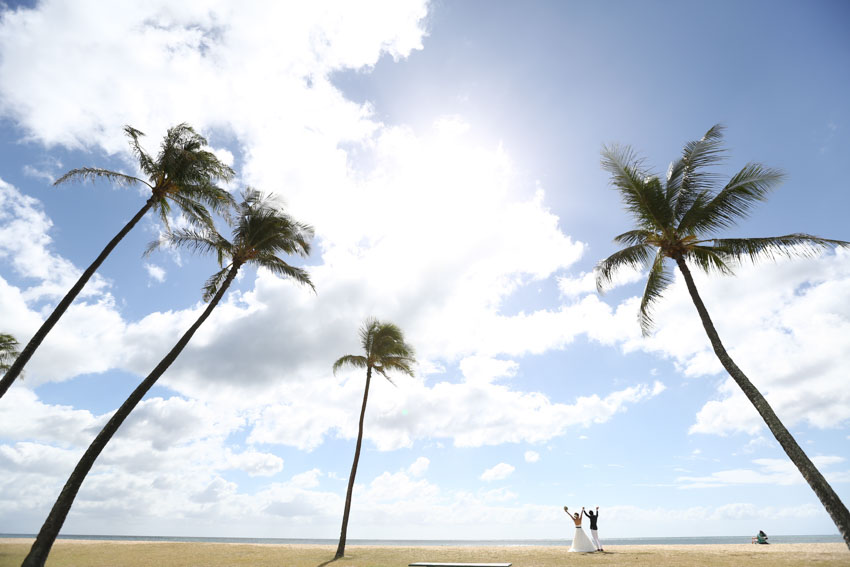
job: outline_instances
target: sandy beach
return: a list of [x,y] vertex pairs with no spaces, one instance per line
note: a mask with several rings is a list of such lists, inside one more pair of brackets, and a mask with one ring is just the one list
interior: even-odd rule
[[[332,562],[335,546],[217,543],[192,543],[60,540],[54,546],[47,564],[51,567],[73,566],[78,567],[157,567],[161,566],[184,567],[206,566],[299,567],[404,567],[413,562],[424,561],[457,562],[510,562],[516,567],[561,567],[566,565],[647,567],[736,566],[850,566],[850,552],[843,543],[750,545],[662,545],[610,546],[604,553],[584,554],[568,553],[566,546],[441,547],[349,546],[345,558]],[[18,567],[33,542],[26,539],[0,539],[0,567]]]

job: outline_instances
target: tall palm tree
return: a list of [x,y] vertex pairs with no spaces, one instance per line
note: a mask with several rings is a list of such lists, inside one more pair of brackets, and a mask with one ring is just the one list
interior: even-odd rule
[[4,372],[9,369],[12,363],[18,355],[18,350],[19,342],[10,334],[0,333],[0,372]]
[[139,140],[143,133],[129,126],[124,129],[145,179],[105,169],[88,167],[71,170],[55,181],[54,185],[75,181],[105,179],[120,185],[146,185],[152,193],[142,207],[106,246],[62,299],[29,341],[6,374],[0,380],[0,398],[4,395],[45,338],[110,253],[148,211],[152,209],[158,212],[167,228],[172,203],[194,224],[212,226],[210,211],[225,215],[236,203],[227,191],[215,185],[217,180],[228,181],[234,177],[234,171],[205,148],[207,141],[184,122],[169,129],[162,142],[159,153],[154,160],[141,146]]
[[718,176],[704,170],[726,157],[722,142],[722,127],[716,124],[699,140],[686,143],[681,158],[670,165],[665,182],[648,173],[630,147],[604,147],[602,165],[612,176],[612,183],[636,221],[636,228],[613,239],[625,247],[599,263],[595,268],[597,285],[600,292],[611,282],[614,275],[620,268],[649,268],[649,273],[639,312],[639,321],[644,336],[648,336],[653,324],[651,308],[674,278],[664,260],[671,259],[680,270],[715,353],[724,367],[756,409],[781,446],[814,491],[830,515],[850,549],[850,514],[835,492],[788,431],[760,392],[729,356],[720,339],[694,283],[688,264],[707,272],[731,274],[733,266],[746,259],[754,262],[763,258],[811,256],[824,249],[850,246],[849,242],[796,233],[782,236],[754,238],[713,238],[712,233],[733,226],[736,220],[745,218],[754,204],[766,200],[769,191],[784,178],[780,171],[755,163],[748,164],[718,190]]
[[[297,222],[276,208],[273,201],[257,192],[248,190],[244,195],[244,201],[240,204],[232,241],[227,240],[210,227],[180,230],[170,234],[167,241],[176,245],[186,245],[195,251],[216,253],[222,269],[207,280],[204,286],[204,298],[209,304],[195,322],[148,376],[139,385],[116,412],[90,445],[67,481],[21,567],[43,566],[81,485],[99,455],[124,421],[149,390],[176,359],[198,329],[210,315],[221,299],[243,265],[252,264],[265,268],[276,274],[313,288],[307,272],[301,268],[290,265],[277,255],[284,254],[308,255],[313,231],[311,227]],[[155,249],[160,243],[154,243],[148,250]]]
[[394,324],[381,322],[373,318],[367,318],[359,332],[365,356],[357,355],[344,355],[333,364],[334,375],[340,369],[345,367],[366,368],[366,379],[359,423],[357,442],[347,490],[340,537],[335,559],[343,557],[344,555],[353,488],[362,444],[364,421],[372,373],[373,370],[392,383],[391,379],[386,372],[398,371],[413,377],[412,365],[416,363],[414,348],[406,343],[401,329]]

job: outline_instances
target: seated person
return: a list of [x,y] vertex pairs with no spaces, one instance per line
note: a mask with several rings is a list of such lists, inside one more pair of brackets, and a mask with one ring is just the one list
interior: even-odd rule
[[764,531],[760,530],[758,534],[758,535],[753,538],[753,543],[764,544],[768,544],[768,537],[765,533]]

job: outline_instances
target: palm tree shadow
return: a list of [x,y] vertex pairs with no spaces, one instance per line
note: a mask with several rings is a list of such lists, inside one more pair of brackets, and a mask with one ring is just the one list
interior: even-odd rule
[[334,562],[340,558],[336,558],[329,560],[318,565],[316,566],[319,567],[326,567]]

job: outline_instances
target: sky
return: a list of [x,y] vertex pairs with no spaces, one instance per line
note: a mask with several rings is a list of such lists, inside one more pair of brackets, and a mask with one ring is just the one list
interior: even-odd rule
[[[186,121],[206,137],[212,150],[238,172],[227,188],[235,194],[248,186],[279,195],[291,216],[316,228],[311,257],[291,261],[308,269],[317,293],[261,270],[246,269],[190,344],[132,414],[89,474],[62,531],[66,534],[337,538],[365,381],[363,371],[331,372],[337,357],[360,353],[358,329],[367,316],[397,323],[418,355],[415,376],[372,381],[348,533],[349,539],[570,539],[574,528],[561,508],[600,507],[600,537],[638,537],[838,533],[826,512],[714,356],[679,276],[656,308],[654,334],[643,339],[636,316],[645,274],[624,274],[604,296],[596,292],[592,267],[617,249],[611,239],[633,226],[599,161],[604,144],[629,144],[658,175],[713,124],[724,123],[728,158],[716,171],[727,178],[751,161],[782,169],[788,178],[751,216],[720,236],[769,236],[800,232],[849,241],[850,83],[850,6],[842,1],[643,2],[385,0],[295,3],[200,1],[43,1],[0,6],[0,329],[25,343],[85,267],[147,199],[142,190],[103,183],[51,185],[64,171],[89,165],[138,174],[122,127],[129,124],[145,133],[142,144],[154,154],[167,127]],[[200,314],[203,282],[218,269],[214,259],[168,248],[143,257],[146,246],[162,234],[161,221],[149,215],[122,241],[31,360],[23,376],[0,401],[0,533],[36,533],[71,470],[100,427]],[[694,275],[725,345],[845,502],[850,501],[850,250],[812,258],[740,265],[733,277]]]

